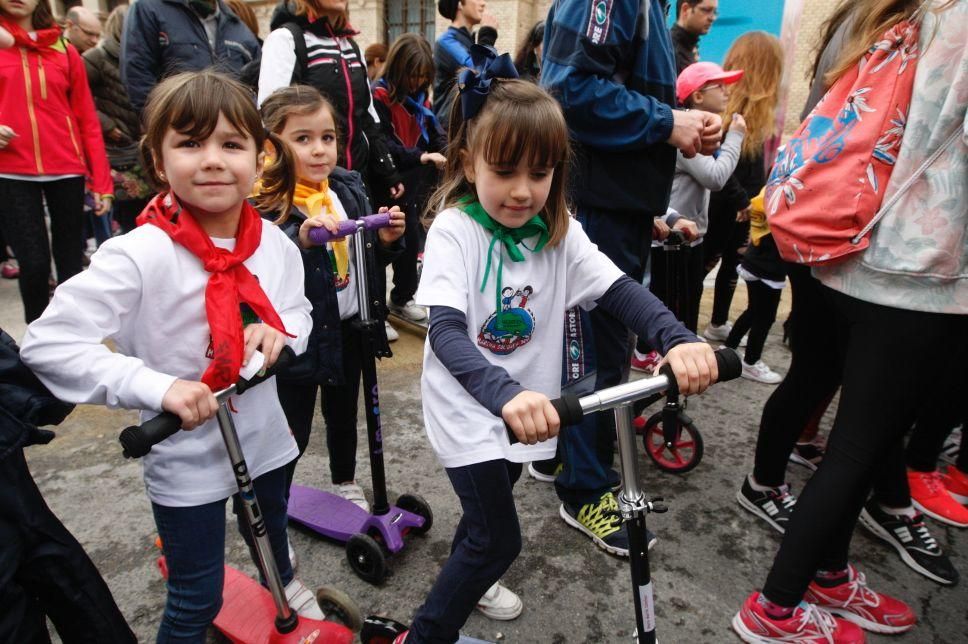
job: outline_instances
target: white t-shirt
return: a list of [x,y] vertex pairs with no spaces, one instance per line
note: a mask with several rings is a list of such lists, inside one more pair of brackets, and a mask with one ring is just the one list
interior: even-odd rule
[[[623,274],[588,238],[578,222],[571,218],[567,236],[554,248],[546,248],[536,254],[522,248],[526,261],[512,262],[499,242],[495,245],[486,287],[481,291],[491,233],[455,207],[438,214],[429,230],[416,302],[424,306],[447,306],[465,313],[469,337],[489,362],[502,367],[522,386],[554,398],[560,395],[564,317],[566,310],[579,304],[588,310]],[[427,435],[443,466],[450,468],[498,459],[520,462],[550,458],[556,450],[556,439],[535,445],[510,444],[503,421],[474,400],[438,359],[427,342],[425,346],[422,385],[423,408]],[[499,247],[504,254],[501,309],[511,318],[510,331],[495,328],[495,294]],[[534,248],[536,237],[523,241],[522,246]]]
[[[337,299],[341,320],[347,320],[357,315],[359,311],[359,306],[356,281],[353,274],[354,270],[354,241],[352,237],[347,237],[344,241],[348,250],[348,265],[346,277],[341,278],[337,273],[332,243],[327,243],[326,248],[333,271],[334,287],[337,292]],[[344,221],[349,218],[344,207],[336,194],[332,189],[327,189],[339,220]],[[302,212],[308,216],[307,212]]]
[[[176,378],[198,381],[207,367],[210,333],[204,306],[204,291],[209,278],[199,259],[154,225],[144,225],[127,234],[107,240],[92,257],[90,268],[60,285],[44,314],[28,327],[21,353],[23,360],[58,398],[75,403],[89,403],[140,410],[142,422],[160,413],[162,398]],[[181,431],[157,445],[142,460],[148,497],[157,504],[174,507],[195,506],[223,499],[238,491],[217,423],[214,418],[191,431]],[[257,279],[291,335],[287,342],[298,354],[306,349],[311,328],[310,305],[303,292],[303,264],[297,247],[276,227],[264,221],[260,246],[244,263]],[[295,459],[297,449],[271,379],[232,399],[233,416],[250,473],[254,479]],[[218,247],[232,249],[235,239],[212,239]],[[108,337],[117,344],[116,354],[101,342]]]

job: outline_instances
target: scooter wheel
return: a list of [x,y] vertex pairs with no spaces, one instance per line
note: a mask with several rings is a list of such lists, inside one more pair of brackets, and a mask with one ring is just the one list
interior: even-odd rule
[[363,580],[373,584],[379,584],[385,579],[387,572],[386,557],[379,543],[369,535],[363,534],[355,534],[347,541],[345,549],[348,562],[353,571]]
[[328,620],[340,623],[354,632],[359,632],[362,627],[363,621],[362,612],[358,606],[345,592],[330,586],[322,586],[316,590],[316,600]]
[[685,473],[696,467],[701,461],[703,454],[703,441],[698,429],[692,422],[683,423],[681,416],[676,420],[678,424],[675,442],[670,446],[666,445],[665,440],[662,420],[663,412],[659,411],[652,415],[645,424],[642,435],[644,449],[656,466],[665,471],[676,473]]
[[413,534],[422,535],[428,532],[432,527],[434,518],[433,513],[429,505],[421,496],[414,494],[403,494],[397,500],[395,505],[399,508],[417,515],[424,519],[424,524],[418,528],[411,528]]

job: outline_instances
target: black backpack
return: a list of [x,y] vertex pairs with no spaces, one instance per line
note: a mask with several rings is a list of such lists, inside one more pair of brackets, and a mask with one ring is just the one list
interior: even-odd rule
[[[293,35],[296,58],[296,64],[289,84],[297,84],[301,81],[304,71],[308,66],[308,52],[303,30],[296,22],[288,22],[279,27],[288,29]],[[259,78],[261,70],[261,50],[259,55],[242,67],[240,73],[239,80],[257,92]]]

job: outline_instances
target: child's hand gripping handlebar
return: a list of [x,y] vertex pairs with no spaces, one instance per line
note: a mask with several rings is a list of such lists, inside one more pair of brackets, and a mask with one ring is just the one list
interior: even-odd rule
[[[149,453],[153,446],[166,439],[181,429],[181,420],[179,416],[170,412],[164,412],[140,425],[130,426],[123,430],[119,436],[119,440],[123,448],[123,455],[127,458],[139,458]],[[250,388],[262,383],[288,367],[296,357],[292,349],[286,346],[278,357],[274,365],[262,374],[247,380],[242,378],[235,384],[215,393],[216,398],[221,405],[229,396],[242,394]]]
[[[678,396],[678,385],[670,367],[667,363],[662,369],[660,375],[626,383],[595,392],[586,396],[568,394],[550,401],[558,414],[561,427],[578,424],[586,414],[618,407],[663,391]],[[741,375],[742,367],[738,354],[731,349],[726,348],[715,351],[715,356],[718,368],[717,383],[734,379]],[[519,442],[509,426],[506,433],[512,444]]]
[[307,233],[312,244],[323,245],[335,239],[340,239],[356,233],[359,230],[374,230],[390,226],[391,217],[389,212],[375,214],[367,215],[354,220],[350,219],[340,221],[337,227],[337,232],[333,233],[323,227],[314,228]]

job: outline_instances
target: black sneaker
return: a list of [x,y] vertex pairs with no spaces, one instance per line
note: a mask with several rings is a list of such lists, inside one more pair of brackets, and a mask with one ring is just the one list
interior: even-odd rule
[[821,444],[816,444],[812,443],[796,443],[789,457],[789,461],[796,464],[804,466],[812,471],[816,471],[825,454],[825,447]]
[[777,488],[772,488],[766,491],[760,491],[753,489],[750,483],[750,476],[746,476],[741,489],[735,496],[740,505],[755,515],[761,518],[782,534],[792,515],[796,501],[795,497],[790,491],[789,485],[784,484]]
[[913,517],[888,513],[882,510],[878,502],[872,499],[866,503],[860,515],[860,522],[870,532],[896,549],[903,562],[920,574],[942,585],[955,585],[959,579],[959,574],[928,530],[920,513]]
[[[608,552],[623,557],[629,557],[629,543],[627,529],[621,518],[617,501],[613,493],[609,491],[602,495],[598,502],[589,503],[577,508],[568,503],[561,503],[559,514],[564,521],[593,540],[596,545]],[[654,534],[647,530],[646,537],[649,551],[658,541]]]

